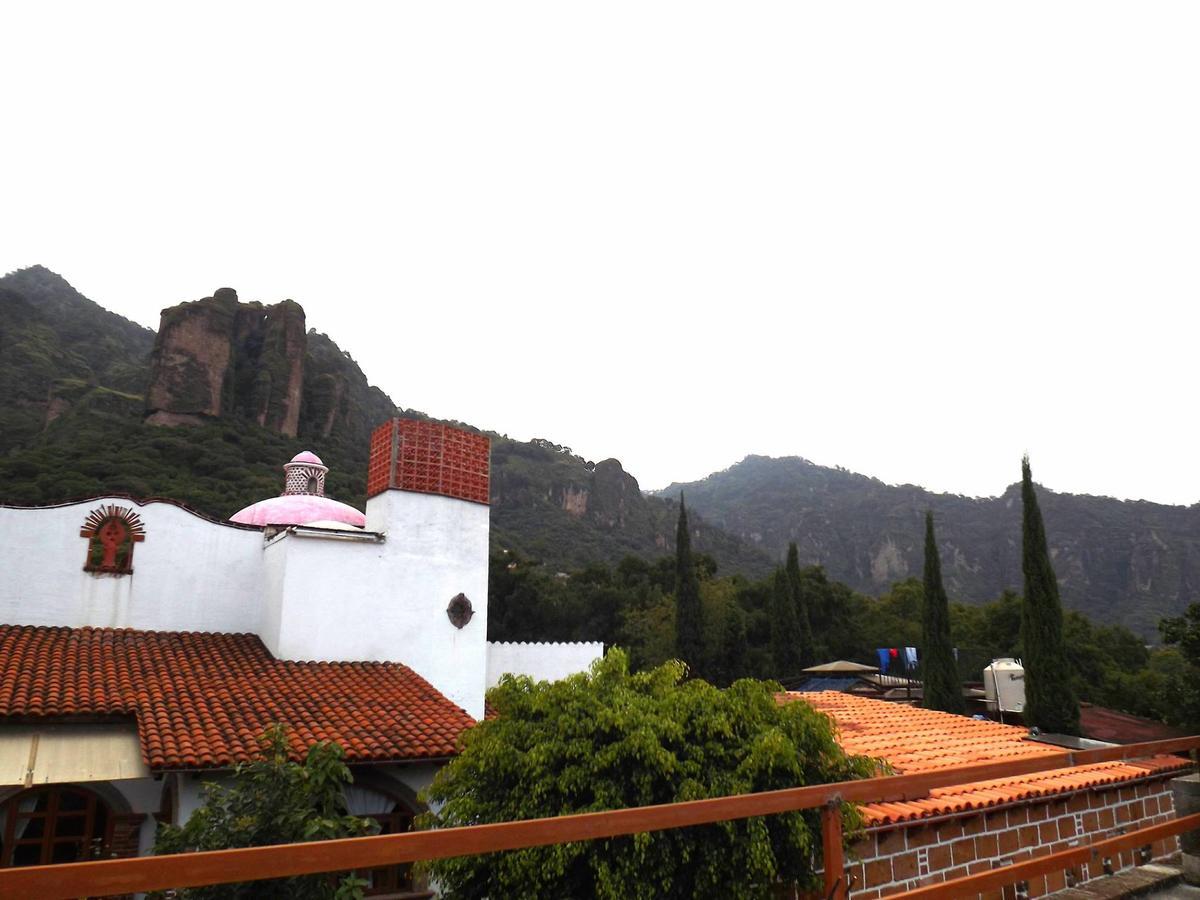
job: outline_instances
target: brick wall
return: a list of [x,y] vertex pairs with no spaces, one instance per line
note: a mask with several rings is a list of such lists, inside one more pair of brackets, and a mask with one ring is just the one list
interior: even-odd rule
[[[1166,821],[1175,815],[1169,782],[1174,775],[1118,786],[1090,789],[924,823],[906,823],[871,830],[849,853],[847,867],[853,900],[872,900],[921,886],[984,871]],[[1031,898],[1066,888],[1066,873],[1059,872],[1029,880]],[[1177,837],[1156,842],[1151,849],[1156,860],[1178,851]],[[1127,851],[1112,859],[1113,871],[1135,865],[1136,850]],[[1089,871],[1086,865],[1075,873],[1080,882],[1105,875],[1103,871]]]
[[369,498],[389,489],[395,489],[437,494],[484,504],[489,503],[490,441],[486,436],[431,422],[403,419],[394,419],[376,428],[371,437],[367,493]]

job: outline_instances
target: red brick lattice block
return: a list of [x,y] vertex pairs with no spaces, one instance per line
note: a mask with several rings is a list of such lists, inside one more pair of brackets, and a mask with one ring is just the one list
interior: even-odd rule
[[395,489],[436,494],[484,504],[489,503],[490,459],[490,441],[486,436],[431,422],[405,419],[394,419],[380,426],[372,433],[368,469],[368,497],[375,496],[388,489]]

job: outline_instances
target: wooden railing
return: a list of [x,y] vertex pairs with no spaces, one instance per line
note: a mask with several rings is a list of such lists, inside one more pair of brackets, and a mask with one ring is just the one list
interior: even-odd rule
[[[0,869],[0,898],[58,900],[373,868],[411,862],[626,835],[808,809],[822,809],[825,896],[838,899],[846,895],[839,803],[895,801],[926,796],[931,789],[1089,764],[1200,749],[1200,736],[1005,761],[958,766],[934,771],[802,787],[751,794],[522,821],[379,836],[227,850],[17,868]],[[959,897],[1087,861],[1088,854],[1136,846],[1200,826],[1200,814],[1019,864],[909,893],[910,897]]]

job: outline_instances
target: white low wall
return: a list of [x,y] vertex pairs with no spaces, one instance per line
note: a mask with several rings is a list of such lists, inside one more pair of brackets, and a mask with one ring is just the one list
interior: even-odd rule
[[537,680],[554,681],[579,672],[586,671],[593,661],[602,658],[604,651],[603,642],[551,643],[527,642],[489,642],[487,650],[487,688],[496,685],[503,674],[527,675]]

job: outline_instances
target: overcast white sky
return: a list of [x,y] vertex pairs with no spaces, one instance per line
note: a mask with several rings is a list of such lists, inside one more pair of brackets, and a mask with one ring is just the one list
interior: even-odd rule
[[301,301],[310,326],[330,334],[397,403],[525,438],[545,436],[595,460],[615,455],[648,488],[701,477],[751,454],[791,455],[948,492],[991,496],[1019,477],[1020,454],[1030,452],[1037,480],[1055,489],[1188,504],[1200,501],[1197,353],[1200,316],[1200,5],[1193,3],[567,3],[294,4],[8,4],[0,12],[0,272],[42,262],[103,306],[155,327],[160,308],[232,285],[244,299]]

